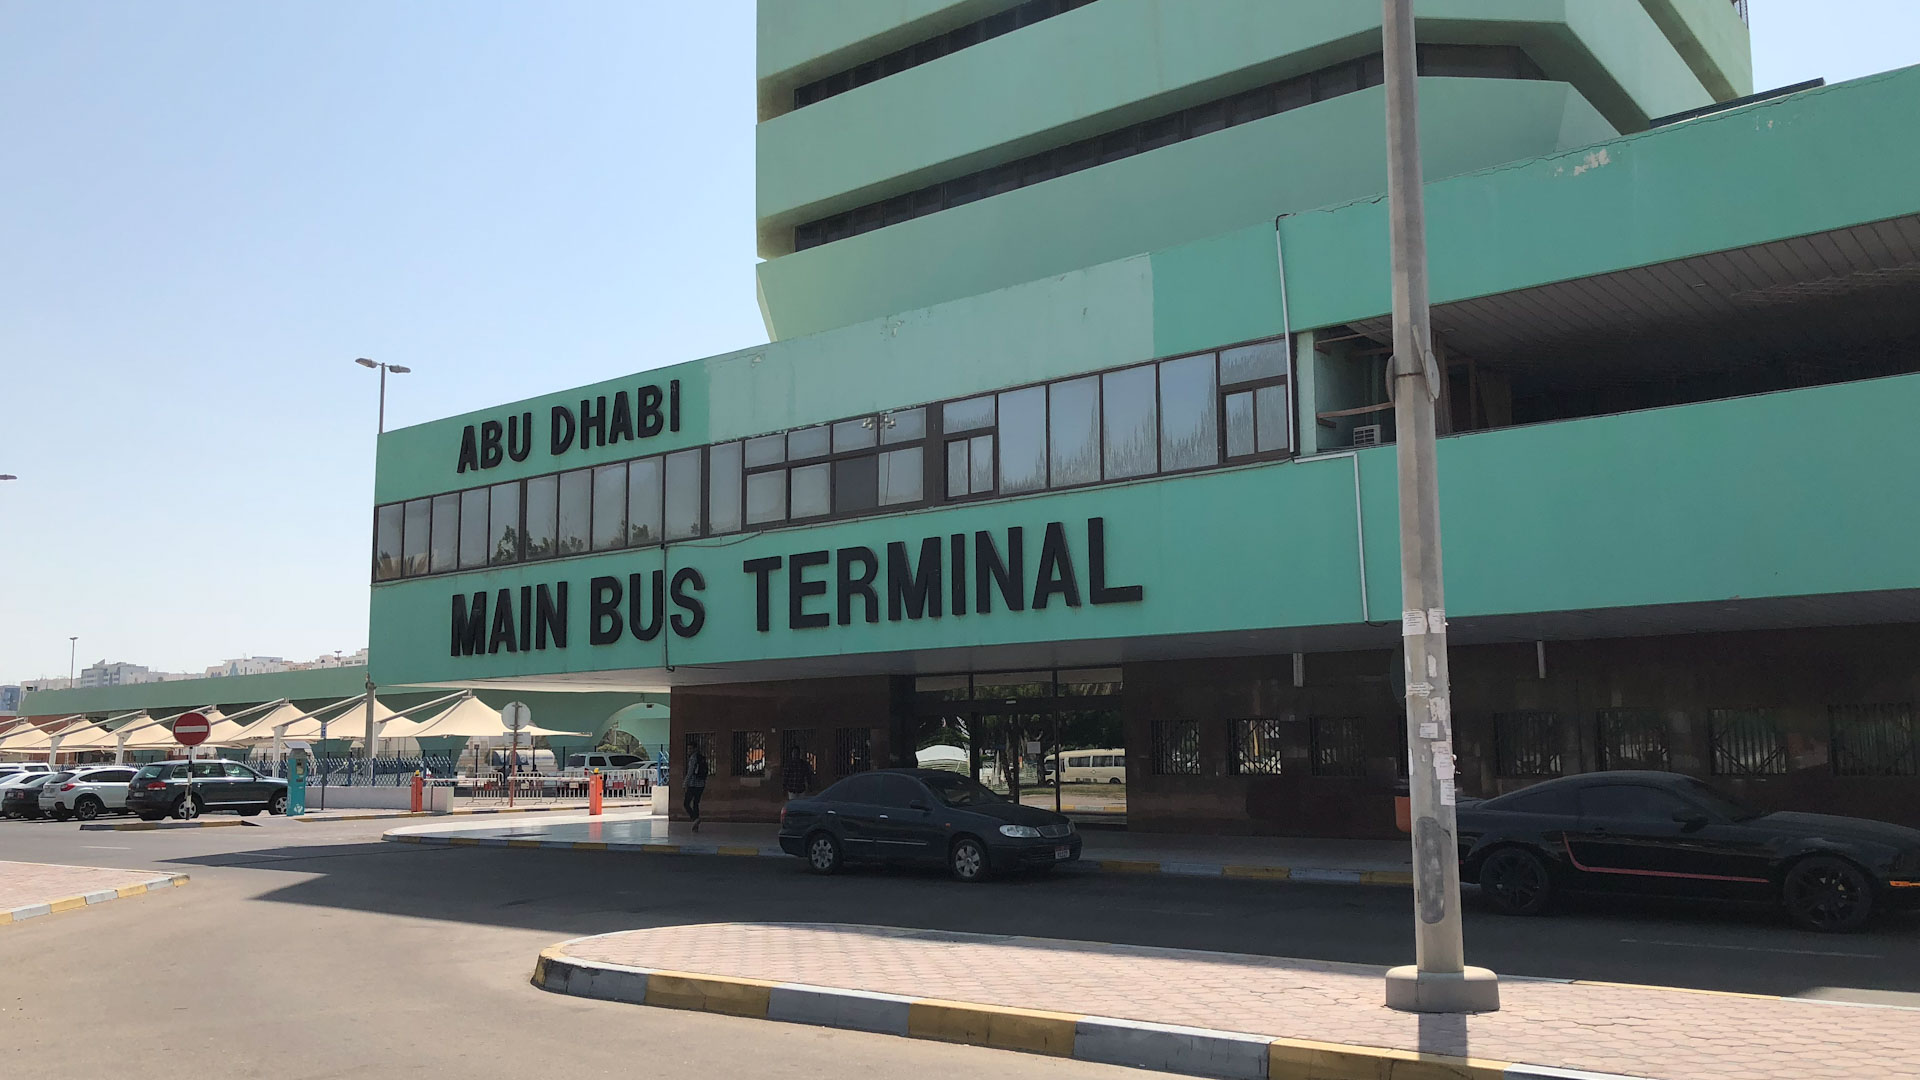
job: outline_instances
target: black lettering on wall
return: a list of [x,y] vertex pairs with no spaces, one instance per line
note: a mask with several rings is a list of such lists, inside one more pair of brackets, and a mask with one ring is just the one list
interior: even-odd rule
[[952,534],[949,539],[950,565],[951,615],[962,616],[968,613],[967,562],[966,534]]
[[756,575],[755,595],[756,599],[756,626],[759,632],[770,632],[771,625],[770,575],[781,568],[784,559],[780,556],[769,556],[743,561],[743,571]]
[[499,652],[502,646],[510,653],[519,651],[519,642],[515,634],[514,613],[510,590],[502,588],[497,593],[487,653],[492,654]]
[[532,651],[532,640],[533,590],[531,586],[522,586],[520,590],[519,603],[519,651]]
[[941,545],[939,537],[928,537],[921,542],[917,569],[909,560],[907,545],[901,541],[888,543],[888,616],[890,621],[900,621],[904,617],[917,620],[923,617],[940,617],[942,606],[941,567]]
[[1138,602],[1143,599],[1144,590],[1142,585],[1115,586],[1109,587],[1107,583],[1106,551],[1104,537],[1104,517],[1091,517],[1087,521],[1089,551],[1090,601],[1095,605],[1118,603]]
[[601,396],[591,400],[583,399],[580,403],[579,418],[579,447],[584,450],[592,447],[603,446],[607,443],[607,423],[608,408],[606,396]]
[[624,440],[631,441],[635,438],[633,417],[629,395],[624,389],[614,395],[611,417],[609,421],[606,441],[610,444]]
[[644,642],[653,640],[662,629],[665,609],[665,576],[663,570],[653,570],[651,574],[651,616],[644,623],[641,616],[642,608],[649,605],[643,604],[643,575],[635,573],[629,576],[628,588],[630,596],[629,629],[637,640]]
[[684,567],[674,573],[672,578],[671,591],[674,603],[686,612],[688,616],[684,621],[678,611],[671,618],[674,633],[684,638],[691,638],[699,633],[704,624],[706,613],[705,605],[700,599],[687,594],[685,587],[690,585],[694,591],[704,591],[705,584],[703,576],[693,567]]
[[502,442],[504,431],[502,424],[495,420],[487,420],[480,425],[480,466],[484,469],[491,469],[501,464],[503,459],[503,449]]
[[1071,551],[1061,522],[1050,522],[1046,527],[1039,563],[1032,605],[1033,610],[1045,610],[1052,596],[1061,595],[1068,607],[1081,607],[1081,597]]
[[[864,621],[870,623],[879,622],[879,600],[873,584],[879,570],[878,559],[872,549],[865,547],[851,547],[837,549],[838,603],[838,624],[844,626],[852,623],[851,611],[854,598],[858,596],[863,600]],[[857,563],[861,569],[857,577],[852,571]]]
[[550,454],[557,457],[572,447],[577,425],[573,413],[562,405],[554,405],[551,410],[550,437]]
[[1003,601],[1010,612],[1024,610],[1023,529],[1017,526],[1009,528],[1007,536],[1007,559],[1003,561],[990,532],[982,530],[975,533],[976,611],[982,614],[991,614],[993,589],[997,586]]
[[621,611],[624,590],[619,578],[610,576],[598,576],[590,581],[590,644],[597,646],[615,643],[622,637],[624,620]]
[[536,625],[535,649],[545,650],[550,636],[555,649],[567,648],[567,623],[568,583],[563,581],[555,584],[550,592],[549,586],[543,583],[537,586],[538,606],[538,619]]
[[456,473],[463,473],[481,468],[475,429],[474,425],[467,425],[464,430],[458,457]]
[[533,438],[532,412],[523,412],[518,418],[509,416],[507,428],[507,456],[515,462],[523,462],[530,454]]
[[669,408],[670,416],[669,429],[674,432],[681,431],[681,385],[679,380],[670,380],[669,386],[670,402]]
[[663,427],[663,419],[661,411],[662,395],[658,386],[648,385],[640,388],[638,392],[638,425],[640,437],[645,438],[654,436],[660,433]]
[[455,657],[472,655],[486,652],[487,610],[487,594],[483,591],[472,594],[470,605],[466,594],[459,593],[453,594],[451,615],[452,633],[451,655]]
[[805,612],[805,601],[810,598],[823,595],[829,590],[825,580],[807,581],[804,574],[808,569],[825,566],[829,560],[829,552],[822,550],[792,554],[789,558],[788,578],[789,626],[794,630],[828,626],[830,621],[827,612]]

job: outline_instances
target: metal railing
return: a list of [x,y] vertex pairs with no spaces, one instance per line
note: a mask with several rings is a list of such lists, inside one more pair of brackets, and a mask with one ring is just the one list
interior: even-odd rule
[[1749,0],[1732,0],[1733,5],[1742,22],[1750,25]]

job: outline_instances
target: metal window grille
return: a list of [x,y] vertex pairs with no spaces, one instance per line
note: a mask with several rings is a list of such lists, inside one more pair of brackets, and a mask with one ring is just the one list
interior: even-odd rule
[[1197,775],[1201,773],[1200,750],[1200,723],[1195,720],[1154,720],[1151,725],[1152,771],[1154,775]]
[[767,739],[765,731],[736,731],[732,733],[731,773],[735,776],[748,777],[764,776],[767,766]]
[[1258,718],[1231,721],[1229,770],[1232,775],[1280,775],[1282,771],[1283,751],[1283,735],[1281,720]]
[[1834,773],[1840,776],[1912,776],[1920,774],[1920,757],[1916,753],[1911,706],[1904,704],[1834,706],[1830,708],[1831,738],[1831,757]]
[[1770,711],[1757,709],[1715,709],[1710,714],[1711,771],[1712,775],[1735,776],[1778,775],[1788,772],[1785,741],[1776,718]]
[[[809,728],[794,729],[790,728],[781,731],[781,763],[784,768],[798,758],[813,759],[813,729]],[[817,762],[809,759],[809,764],[817,767]]]
[[1362,722],[1357,718],[1345,717],[1314,717],[1310,724],[1312,774],[1319,776],[1363,776],[1365,772],[1365,751]]
[[836,728],[834,740],[834,761],[837,775],[844,776],[870,770],[872,766],[872,729],[865,727]]
[[1601,769],[1643,769],[1664,771],[1669,768],[1668,733],[1664,717],[1657,710],[1640,708],[1601,709],[1598,726],[1598,748]]
[[1494,715],[1496,772],[1499,776],[1509,778],[1553,777],[1563,774],[1561,726],[1559,715],[1549,712],[1520,712]]
[[690,759],[697,749],[707,761],[709,770],[715,770],[717,761],[714,732],[688,732],[684,734],[682,763]]

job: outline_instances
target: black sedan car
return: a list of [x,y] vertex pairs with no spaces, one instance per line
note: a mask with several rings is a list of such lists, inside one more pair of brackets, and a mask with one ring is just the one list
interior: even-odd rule
[[34,819],[42,816],[38,802],[41,788],[55,773],[35,774],[0,788],[0,817]]
[[883,862],[946,866],[956,880],[978,882],[996,873],[1025,869],[1046,869],[1079,859],[1083,842],[1071,822],[1059,813],[1011,802],[967,776],[939,770],[889,769],[862,773],[843,779],[816,796],[793,800],[784,807],[779,837],[783,851],[804,859],[812,872],[831,875],[848,862]]
[[1809,813],[1756,811],[1688,776],[1662,772],[1619,771],[1581,775],[1552,780],[1485,801],[1462,802],[1458,814],[1462,880],[1478,883],[1487,902],[1498,911],[1519,915],[1539,914],[1559,891],[1624,892],[1779,904],[1798,925],[1818,931],[1854,931],[1878,911],[1920,908],[1920,830],[1869,820]]

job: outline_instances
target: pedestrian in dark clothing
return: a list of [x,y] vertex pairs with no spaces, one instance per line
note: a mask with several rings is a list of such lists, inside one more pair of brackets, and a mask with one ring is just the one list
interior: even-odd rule
[[813,777],[813,769],[807,755],[796,747],[789,754],[783,768],[783,785],[788,801],[804,796],[810,789]]
[[703,753],[696,747],[691,750],[684,769],[685,792],[682,803],[683,809],[693,823],[693,831],[698,831],[701,818],[700,804],[712,769]]

